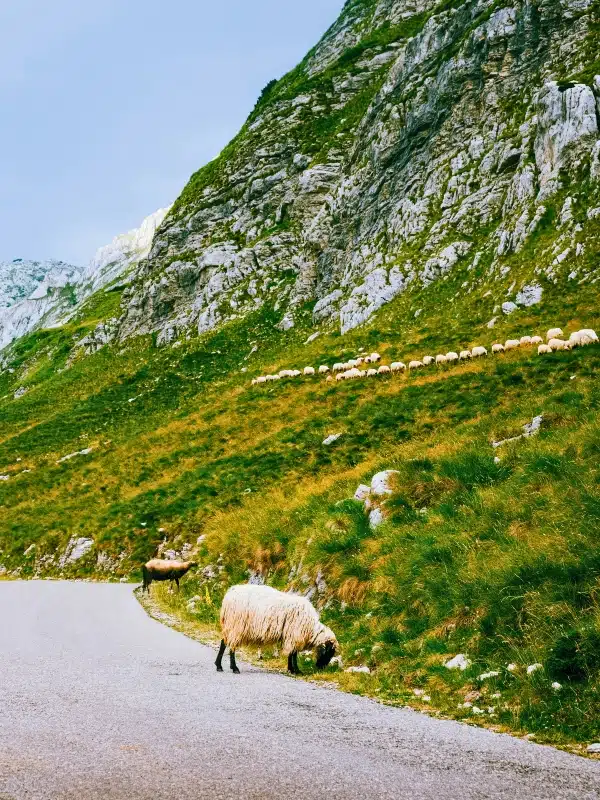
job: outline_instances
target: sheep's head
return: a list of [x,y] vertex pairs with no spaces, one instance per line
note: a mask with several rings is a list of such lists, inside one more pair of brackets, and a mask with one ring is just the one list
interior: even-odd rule
[[324,625],[315,640],[316,664],[317,669],[324,669],[339,650],[339,645],[333,632]]

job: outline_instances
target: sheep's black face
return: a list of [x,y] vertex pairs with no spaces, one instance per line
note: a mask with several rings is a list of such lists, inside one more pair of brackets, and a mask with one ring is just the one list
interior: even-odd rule
[[335,654],[335,647],[332,642],[328,642],[322,645],[321,645],[316,648],[316,665],[317,669],[324,669],[328,665]]

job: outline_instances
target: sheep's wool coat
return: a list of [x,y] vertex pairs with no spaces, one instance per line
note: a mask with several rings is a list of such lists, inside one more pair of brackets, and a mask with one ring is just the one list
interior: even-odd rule
[[223,638],[227,646],[234,650],[243,645],[251,645],[262,646],[272,644],[280,644],[284,655],[318,646],[327,642],[337,643],[334,633],[319,621],[318,613],[307,599],[300,596],[282,592],[267,586],[249,584],[232,587],[226,594],[221,609],[221,624]]

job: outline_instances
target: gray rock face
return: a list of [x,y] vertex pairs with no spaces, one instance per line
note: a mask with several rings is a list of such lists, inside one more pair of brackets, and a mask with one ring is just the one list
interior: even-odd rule
[[[588,170],[592,181],[600,179],[600,77],[585,83],[591,28],[591,0],[549,0],[536,6],[517,0],[499,8],[493,0],[468,0],[449,9],[430,0],[409,3],[358,0],[345,6],[339,18],[303,63],[266,93],[239,134],[217,160],[195,174],[157,232],[148,259],[141,263],[126,294],[120,337],[156,330],[159,342],[167,343],[190,325],[202,332],[270,303],[280,315],[279,329],[292,328],[296,307],[312,300],[314,323],[337,325],[343,333],[360,325],[399,294],[434,285],[460,269],[470,274],[462,289],[468,293],[509,273],[508,258],[525,247],[566,185]],[[534,271],[554,281],[573,272],[572,258],[583,254],[587,220],[580,220],[576,243],[574,210],[568,203],[559,214],[555,238],[539,258]],[[541,300],[541,285],[531,276],[515,297],[505,302],[505,314]],[[557,75],[574,76],[558,83]]]

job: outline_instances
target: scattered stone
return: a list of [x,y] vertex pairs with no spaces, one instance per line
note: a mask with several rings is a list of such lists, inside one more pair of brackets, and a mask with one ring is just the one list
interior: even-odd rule
[[319,330],[308,337],[306,341],[303,343],[306,345],[310,343],[315,340],[322,334]]
[[493,678],[498,677],[500,673],[497,671],[489,671],[478,676],[478,680],[480,681],[484,681]]
[[481,715],[485,713],[483,709],[478,708],[477,706],[473,706],[472,709],[472,713],[476,715]]
[[327,438],[323,440],[322,444],[326,446],[327,446],[334,443],[335,442],[340,439],[343,434],[341,433],[337,433],[339,434],[332,434],[327,437]]
[[590,744],[586,749],[586,752],[590,754],[600,754],[600,742]]
[[10,477],[9,475],[0,475],[0,481],[7,481],[11,478]]
[[369,674],[372,672],[368,666],[352,666],[345,669],[345,673],[365,674]]
[[341,656],[336,656],[332,658],[330,662],[330,666],[334,666],[341,669],[343,666],[343,661]]
[[523,427],[523,434],[500,441],[493,441],[491,446],[495,449],[505,444],[515,442],[525,438],[529,438],[538,434],[543,422],[543,415],[539,415],[534,417],[531,423],[526,423]]
[[369,516],[369,524],[371,529],[374,530],[384,523],[386,519],[383,509],[378,507],[370,511]]
[[93,450],[93,448],[87,448],[70,454],[69,454],[59,459],[56,463],[59,464],[67,461],[79,456],[84,456],[90,454]]
[[454,657],[445,663],[445,667],[448,669],[457,669],[461,671],[468,669],[471,665],[471,660],[464,654],[459,654]]
[[26,394],[28,390],[26,387],[20,386],[14,393],[13,397],[15,400],[20,398]]
[[502,304],[502,311],[505,315],[509,315],[513,313],[518,309],[517,304],[511,301],[507,301]]
[[528,666],[527,669],[527,675],[531,675],[540,670],[543,670],[543,665],[539,663],[535,663],[533,664]]
[[363,502],[368,499],[371,493],[371,489],[368,485],[360,484],[356,490],[354,496],[355,500]]
[[506,668],[508,672],[515,672],[517,668],[517,665],[513,663],[509,663]]
[[551,685],[552,689],[556,691],[560,691],[562,689],[562,685],[558,682],[554,681]]
[[416,697],[422,697],[425,695],[425,691],[417,688],[413,690],[413,695]]
[[63,567],[70,563],[74,563],[82,558],[92,549],[94,542],[92,539],[82,537],[80,538],[76,538],[72,537],[69,542],[65,551],[59,560],[59,565]]
[[394,476],[399,474],[397,470],[387,470],[378,473],[373,476],[371,483],[371,493],[376,496],[390,495],[393,493],[392,484]]

